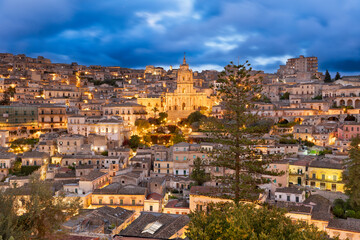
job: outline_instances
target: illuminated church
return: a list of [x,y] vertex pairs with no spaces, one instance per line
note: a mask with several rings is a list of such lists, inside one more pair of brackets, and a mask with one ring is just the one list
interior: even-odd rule
[[172,92],[165,92],[161,99],[151,98],[139,98],[138,103],[146,106],[148,111],[152,109],[148,108],[156,104],[160,111],[168,112],[168,119],[174,121],[179,120],[186,117],[193,112],[203,109],[207,109],[211,110],[212,104],[213,106],[213,101],[210,97],[211,89],[198,89],[194,88],[193,72],[189,67],[184,56],[183,62],[178,70],[177,75],[177,88]]

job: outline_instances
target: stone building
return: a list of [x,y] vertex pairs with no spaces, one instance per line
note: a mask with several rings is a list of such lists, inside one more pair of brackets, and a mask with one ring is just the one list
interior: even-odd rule
[[213,104],[213,101],[210,97],[212,91],[211,89],[197,88],[194,87],[194,82],[193,73],[186,61],[184,56],[183,62],[177,72],[177,86],[175,90],[171,92],[165,92],[162,96],[158,97],[150,98],[138,98],[136,103],[146,106],[148,112],[151,112],[154,107],[158,108],[160,111],[164,111],[168,113],[168,119],[171,121],[177,121],[183,118],[185,118],[193,112],[203,109],[210,110]]
[[165,109],[168,114],[168,118],[171,120],[175,120],[185,118],[193,112],[199,110],[203,107],[210,110],[213,104],[211,99],[210,99],[205,91],[198,91],[194,86],[193,73],[186,61],[184,56],[183,62],[180,66],[177,77],[177,89],[173,92],[165,93]]

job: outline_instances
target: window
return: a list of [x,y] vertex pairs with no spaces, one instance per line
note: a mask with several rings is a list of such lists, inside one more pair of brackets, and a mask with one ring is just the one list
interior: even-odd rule
[[176,156],[176,160],[178,160],[178,156]]
[[110,199],[110,204],[113,205],[113,199]]
[[313,180],[314,179],[316,179],[316,174],[314,172],[312,175]]
[[153,206],[150,206],[150,211],[153,211]]
[[135,200],[132,200],[132,205],[135,205]]
[[322,174],[322,180],[325,180],[325,174]]
[[184,157],[183,160],[186,160],[186,157]]
[[167,164],[167,168],[169,168],[169,164]]
[[193,155],[193,159],[197,158],[196,157],[196,155]]
[[102,199],[99,199],[99,204],[102,204]]
[[287,196],[287,201],[290,201],[290,196]]
[[335,175],[333,175],[333,181],[337,181],[337,176]]
[[184,175],[186,175],[186,170],[184,170]]
[[120,199],[120,205],[123,205],[123,199]]
[[299,197],[297,195],[296,199],[296,202],[299,202]]

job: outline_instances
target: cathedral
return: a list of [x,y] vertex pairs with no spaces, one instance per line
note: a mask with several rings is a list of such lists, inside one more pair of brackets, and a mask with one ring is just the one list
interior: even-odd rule
[[[194,87],[193,73],[189,66],[186,62],[185,55],[183,61],[178,70],[177,75],[177,85],[176,89],[172,92],[168,92],[164,93],[161,99],[149,98],[139,98],[138,103],[143,105],[147,107],[151,106],[156,102],[160,111],[168,112],[168,119],[172,121],[177,121],[183,118],[185,118],[193,112],[203,109],[211,110],[213,104],[213,100],[209,97],[212,92],[211,89],[198,89]],[[149,111],[152,109],[146,109]]]

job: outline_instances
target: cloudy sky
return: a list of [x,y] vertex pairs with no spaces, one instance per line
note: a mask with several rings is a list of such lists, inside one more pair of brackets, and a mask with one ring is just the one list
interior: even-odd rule
[[87,65],[94,64],[110,66],[114,65],[126,67],[142,68],[147,65],[166,66],[179,64],[185,50],[190,66],[195,69],[220,69],[230,61],[241,61],[249,60],[256,69],[273,72],[290,57],[295,57],[301,54],[308,56],[318,56],[321,71],[328,69],[332,72],[338,71],[344,74],[360,73],[360,4],[358,0],[303,0],[299,1],[287,0],[116,0],[0,0],[0,52],[23,53],[33,57],[42,55],[56,62],[76,62]]

